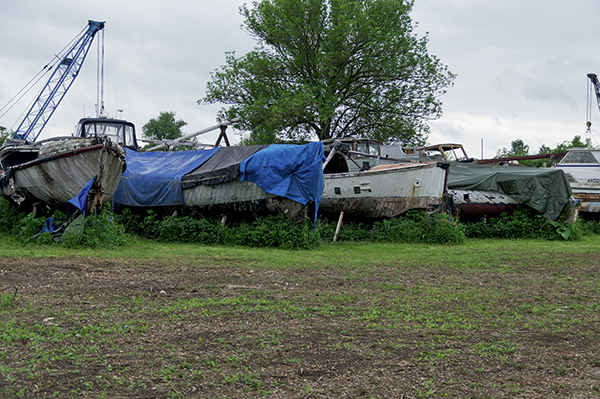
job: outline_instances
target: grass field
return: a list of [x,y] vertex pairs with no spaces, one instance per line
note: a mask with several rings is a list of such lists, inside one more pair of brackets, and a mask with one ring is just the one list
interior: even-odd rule
[[600,239],[596,236],[573,242],[530,240],[467,240],[465,245],[448,246],[348,243],[327,244],[317,251],[293,251],[166,244],[146,241],[111,251],[72,251],[56,246],[20,246],[8,236],[0,237],[0,397],[184,398],[191,397],[230,398],[253,397],[284,398],[403,398],[600,397]]

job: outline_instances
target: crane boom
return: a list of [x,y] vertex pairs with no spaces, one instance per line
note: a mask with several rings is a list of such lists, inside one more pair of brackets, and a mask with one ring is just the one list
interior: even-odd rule
[[87,29],[66,52],[64,57],[60,61],[53,72],[50,78],[43,88],[32,106],[29,110],[17,129],[15,130],[13,138],[29,141],[35,141],[38,137],[49,119],[52,115],[77,76],[86,57],[95,35],[100,30],[104,28],[104,22],[99,22],[89,20]]
[[598,103],[599,111],[600,109],[600,83],[596,74],[590,73],[586,75],[588,76],[588,77],[591,81],[594,88]]

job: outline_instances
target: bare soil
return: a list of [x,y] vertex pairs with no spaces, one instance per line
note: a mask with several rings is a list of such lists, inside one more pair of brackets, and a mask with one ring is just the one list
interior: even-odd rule
[[[454,397],[458,398],[543,397],[579,398],[600,396],[600,357],[597,319],[578,326],[576,334],[566,325],[563,331],[545,331],[534,326],[525,330],[464,329],[410,328],[386,328],[385,316],[374,318],[374,325],[342,313],[334,305],[329,314],[314,308],[327,303],[363,306],[365,313],[382,300],[378,293],[390,278],[402,278],[406,289],[426,283],[431,287],[449,280],[471,285],[491,284],[499,279],[514,278],[516,287],[520,275],[497,275],[490,271],[461,276],[458,270],[422,269],[401,274],[389,267],[382,267],[377,275],[358,278],[339,270],[281,270],[264,266],[254,269],[233,263],[220,265],[114,261],[107,259],[26,259],[0,258],[0,290],[17,289],[16,311],[0,313],[0,317],[15,317],[24,325],[54,326],[55,331],[72,331],[82,326],[146,325],[128,333],[106,333],[106,339],[72,335],[58,341],[33,342],[25,337],[18,343],[0,342],[0,364],[21,370],[38,361],[30,373],[14,371],[0,376],[0,392],[16,397],[65,397],[164,398],[170,397],[369,398]],[[513,301],[501,304],[508,310],[517,308],[532,295],[578,296],[583,304],[600,300],[594,293],[580,291],[552,293],[540,285],[518,287]],[[158,310],[193,299],[213,301],[211,306],[191,309],[178,308],[168,312]],[[269,310],[266,305],[291,301],[287,309],[302,305],[307,317],[299,317],[303,310]],[[556,269],[534,268],[540,282],[556,276]],[[598,256],[576,259],[594,266],[587,270],[588,275],[598,275]],[[40,363],[40,353],[62,354]],[[143,298],[149,312],[135,305],[135,298]],[[63,345],[73,346],[73,355],[65,357]],[[453,303],[439,303],[439,310],[453,307]],[[256,302],[251,306],[244,305],[243,296]],[[501,343],[510,341],[516,349],[501,347]],[[259,298],[264,298],[265,308],[256,305]]]

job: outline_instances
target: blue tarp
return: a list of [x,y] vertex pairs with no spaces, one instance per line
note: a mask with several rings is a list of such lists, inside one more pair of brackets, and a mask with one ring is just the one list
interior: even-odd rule
[[[317,210],[323,194],[324,184],[322,165],[324,158],[323,144],[319,142],[302,145],[271,145],[257,152],[240,162],[241,180],[247,180],[255,183],[266,192],[291,199],[303,204],[314,200]],[[113,198],[113,205],[136,206],[141,207],[183,205],[182,177],[200,166],[214,155],[220,148],[196,151],[138,153],[126,149],[126,158],[127,168],[121,179],[119,186]]]
[[69,204],[71,204],[81,211],[84,215],[86,210],[87,198],[88,194],[93,184],[94,178],[92,178],[81,190],[78,195],[68,201]]
[[322,142],[313,142],[303,145],[272,145],[254,154],[240,163],[241,181],[247,180],[255,183],[266,192],[291,199],[305,205],[309,201],[315,201],[315,220],[324,189],[323,165],[324,159],[324,147]]
[[117,205],[134,206],[169,206],[184,204],[181,183],[182,176],[197,168],[209,159],[219,149],[217,147],[212,149],[193,151],[169,152],[149,152],[139,153],[126,148],[126,161],[127,167],[121,178],[121,181],[113,198],[113,203]]

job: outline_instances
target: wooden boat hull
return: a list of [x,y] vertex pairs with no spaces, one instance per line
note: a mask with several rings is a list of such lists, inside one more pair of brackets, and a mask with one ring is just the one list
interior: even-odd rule
[[306,217],[308,206],[284,197],[273,195],[262,190],[257,184],[247,181],[240,181],[239,177],[234,180],[214,185],[199,185],[183,190],[184,204],[201,214],[206,215],[247,213],[253,215],[284,214],[289,220],[300,221]]
[[40,202],[50,205],[61,205],[78,195],[81,190],[92,178],[97,178],[91,192],[102,203],[109,201],[114,195],[125,167],[125,158],[123,149],[110,141],[100,142],[94,139],[74,139],[49,145],[48,149],[40,150],[40,157],[32,161],[17,165],[4,172],[2,188],[2,195],[19,203],[25,201],[33,203]]
[[447,171],[447,163],[437,162],[424,163],[383,165],[366,171],[325,174],[325,188],[319,211],[323,213],[336,213],[343,212],[348,215],[367,218],[385,218],[397,216],[410,209],[423,209],[429,212],[434,212],[439,210],[443,207],[446,189]]

